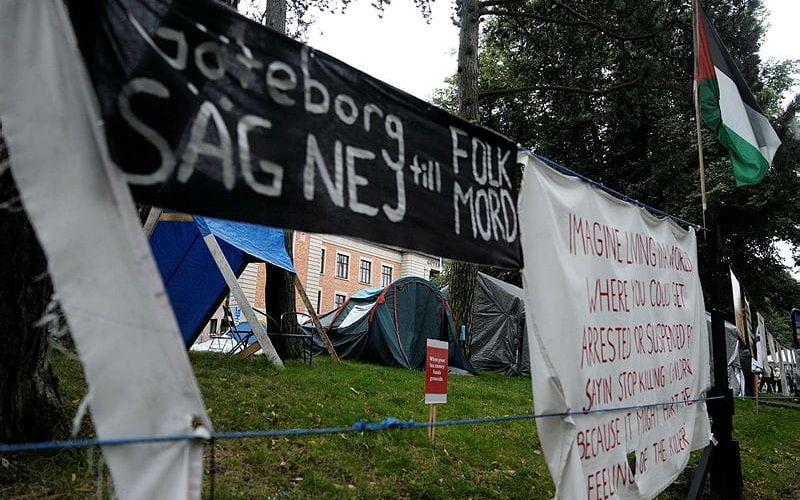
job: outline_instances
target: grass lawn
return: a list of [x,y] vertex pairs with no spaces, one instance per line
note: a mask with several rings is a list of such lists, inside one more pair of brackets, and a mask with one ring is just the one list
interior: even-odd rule
[[[534,421],[437,429],[436,441],[429,443],[425,430],[397,431],[372,434],[229,441],[216,443],[215,498],[311,497],[514,498],[548,498],[555,492],[539,447]],[[427,420],[427,410],[422,401],[423,373],[350,362],[337,366],[318,358],[311,367],[290,363],[285,371],[277,374],[262,359],[239,361],[208,354],[191,353],[191,359],[216,431],[349,425],[358,420],[378,421],[388,416],[404,419]],[[761,407],[757,416],[752,402],[737,402],[736,435],[741,442],[748,498],[792,498],[791,493],[800,487],[800,411]],[[18,496],[63,498],[95,496],[98,489],[97,452],[81,450],[44,454],[24,454],[2,457],[0,464],[0,498]],[[530,379],[487,374],[476,377],[451,377],[449,403],[439,408],[439,420],[496,416],[531,412]],[[85,390],[79,363],[55,353],[52,360],[60,379],[60,390],[68,410],[73,413]],[[687,473],[664,497],[679,498],[690,477]],[[81,435],[90,436],[93,429],[85,422]],[[206,473],[205,490],[209,494],[210,475]],[[206,450],[206,471],[211,466]]]

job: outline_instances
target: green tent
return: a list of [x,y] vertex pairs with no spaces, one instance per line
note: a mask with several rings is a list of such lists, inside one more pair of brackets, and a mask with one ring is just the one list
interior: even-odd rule
[[[457,339],[453,314],[449,304],[443,294],[433,283],[418,277],[405,277],[382,289],[378,288],[367,289],[353,295],[340,307],[324,315],[320,319],[340,357],[389,366],[396,366],[422,371],[425,367],[426,338],[449,341],[449,367],[475,374],[475,370],[464,357]],[[314,334],[313,349],[315,354],[325,353],[326,349],[320,338]],[[313,334],[315,328],[310,324],[305,324],[300,327],[307,333]]]

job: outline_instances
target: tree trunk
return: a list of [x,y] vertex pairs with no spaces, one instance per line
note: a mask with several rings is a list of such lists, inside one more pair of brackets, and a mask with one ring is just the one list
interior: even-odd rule
[[460,33],[458,57],[458,80],[457,97],[459,104],[459,115],[466,120],[477,122],[479,113],[478,102],[478,51],[479,29],[479,9],[478,0],[460,0]]
[[[280,331],[283,326],[279,324],[281,313],[296,311],[296,298],[294,282],[295,276],[284,270],[268,264],[266,270],[265,297],[267,314],[273,319],[268,320],[268,331],[275,332]],[[286,0],[266,0],[263,22],[266,27],[285,34],[286,26]],[[298,343],[279,338],[273,343],[281,359],[301,357],[300,347]],[[287,255],[293,258],[293,231],[284,230]]]
[[[460,0],[460,36],[458,56],[458,78],[457,97],[459,105],[459,114],[462,118],[474,122],[478,122],[478,50],[479,28],[479,9],[478,0]],[[469,328],[471,324],[472,315],[473,293],[478,270],[478,266],[466,263],[453,262],[450,269],[450,304],[459,324],[465,324]]]
[[[52,287],[47,271],[46,259],[25,213],[17,202],[10,208],[0,208],[0,276],[0,389],[0,442],[38,441],[52,438],[64,415],[57,389],[57,381],[48,362],[48,341],[45,326],[35,327],[51,299]],[[4,202],[18,198],[18,194],[9,170],[1,171],[9,156],[0,132],[0,201]]]
[[264,25],[271,29],[285,34],[286,30],[286,17],[287,11],[286,0],[266,0],[265,10],[263,19]]
[[[287,312],[292,312],[296,310],[296,299],[294,282],[295,276],[280,268],[267,264],[266,269],[265,297],[267,314],[272,318],[268,320],[268,331],[273,332],[281,331],[284,326],[280,324],[280,314]],[[273,343],[280,357],[283,359],[300,358],[302,346],[293,339],[276,338]],[[293,256],[293,231],[285,230],[286,250],[289,256]]]

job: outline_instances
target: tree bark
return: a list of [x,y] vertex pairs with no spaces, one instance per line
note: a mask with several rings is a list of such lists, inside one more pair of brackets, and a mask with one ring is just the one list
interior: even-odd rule
[[459,0],[460,6],[460,34],[458,56],[458,90],[459,114],[462,118],[474,122],[478,120],[479,113],[478,102],[478,51],[479,29],[479,0]]
[[[283,325],[279,324],[281,313],[296,311],[296,299],[294,281],[295,275],[280,268],[267,264],[266,269],[265,295],[266,309],[268,316],[268,332],[277,332],[283,330]],[[301,354],[301,345],[291,339],[276,338],[273,343],[281,359],[299,358]],[[293,231],[285,230],[286,249],[288,256],[293,256]]]
[[[43,314],[52,296],[52,285],[48,276],[46,258],[24,211],[17,201],[10,207],[0,208],[0,314],[0,423],[0,442],[40,441],[50,439],[63,421],[63,411],[57,388],[57,380],[48,361],[48,343],[46,327],[35,326]],[[3,137],[0,131],[0,202],[18,199],[18,194],[9,170],[1,168],[9,158]]]
[[[460,0],[460,35],[457,72],[458,76],[457,97],[459,105],[459,115],[466,120],[477,122],[479,114],[478,89],[478,50],[479,28],[479,0]],[[472,264],[457,262],[453,262],[450,269],[450,304],[459,324],[465,324],[469,329],[471,325],[472,315],[473,293],[479,266]]]
[[264,25],[271,29],[285,34],[286,30],[286,17],[287,11],[286,0],[266,0],[264,16],[263,21]]
[[[267,264],[266,269],[265,295],[266,309],[268,316],[268,331],[273,332],[281,331],[283,325],[279,324],[281,313],[296,311],[296,298],[294,282],[295,276],[284,270]],[[286,26],[286,0],[266,0],[263,22],[269,28],[285,34]],[[277,338],[274,343],[279,356],[283,359],[299,357],[301,353],[299,344],[288,339]],[[288,255],[293,258],[293,230],[284,230],[285,246]]]

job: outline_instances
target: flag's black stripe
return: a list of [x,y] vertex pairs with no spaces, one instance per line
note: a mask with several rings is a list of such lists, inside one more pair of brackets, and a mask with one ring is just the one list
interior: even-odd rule
[[714,66],[727,75],[735,83],[743,101],[749,106],[763,115],[764,114],[749,88],[741,72],[734,62],[728,51],[722,43],[718,33],[703,11],[698,6],[698,12],[700,19],[704,24],[708,46],[711,53]]

